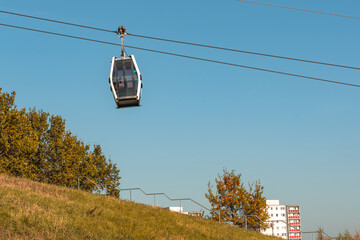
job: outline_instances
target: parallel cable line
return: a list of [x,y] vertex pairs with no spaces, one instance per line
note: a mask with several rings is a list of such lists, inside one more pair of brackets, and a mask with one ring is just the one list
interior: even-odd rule
[[[126,47],[146,51],[175,56],[185,58],[197,60],[231,66],[244,68],[261,71],[273,73],[290,76],[307,79],[320,81],[330,83],[343,85],[355,87],[360,87],[360,85],[343,82],[336,81],[319,78],[284,72],[279,71],[260,68],[231,63],[214,60],[196,57],[185,55],[173,53],[150,49],[132,46],[126,45],[124,46]],[[106,44],[110,45],[121,46],[121,44],[119,44],[98,40],[69,35],[51,32],[35,29],[28,28],[0,23],[0,26],[4,26],[14,28],[38,32],[48,34],[65,37],[76,39],[84,40],[94,42]]]
[[61,21],[45,18],[38,17],[29,15],[22,14],[11,12],[0,10],[0,13],[2,13],[19,16],[29,18],[45,21],[46,21],[63,24],[73,26],[84,28],[101,31],[115,33],[117,33],[117,31],[113,31],[100,28],[93,27],[84,25],[77,24]]
[[190,45],[201,47],[211,48],[216,49],[235,52],[243,53],[262,56],[282,59],[310,63],[324,65],[336,67],[346,68],[356,70],[360,70],[360,67],[356,67],[343,65],[329,63],[310,60],[288,57],[276,55],[261,53],[242,50],[227,48],[208,45],[194,43],[181,41],[167,39],[148,36],[140,35],[129,33],[127,34],[130,36],[151,39],[155,40],[171,42],[176,43]]
[[238,1],[250,3],[256,4],[269,6],[282,8],[296,10],[303,11],[307,12],[316,13],[322,14],[335,16],[348,18],[357,19],[358,19],[359,21],[360,17],[357,17],[345,15],[332,13],[318,11],[305,9],[291,7],[278,5],[265,3],[258,2],[246,0],[238,0]]
[[[148,36],[140,35],[136,34],[128,33],[129,36],[144,38],[162,41],[170,42],[195,46],[215,49],[235,52],[255,55],[269,57],[282,59],[302,62],[322,65],[335,67],[344,68],[355,70],[360,70],[360,67],[349,66],[337,64],[323,62],[296,58],[276,55],[256,52],[241,50],[222,47],[208,45],[182,41],[168,39]],[[100,31],[113,33],[117,33],[117,31],[113,31],[105,29],[94,27],[77,24],[45,18],[44,18],[11,12],[5,11],[0,10],[0,13],[8,14],[40,20],[58,23],[63,24]],[[246,1],[249,2],[251,1]]]

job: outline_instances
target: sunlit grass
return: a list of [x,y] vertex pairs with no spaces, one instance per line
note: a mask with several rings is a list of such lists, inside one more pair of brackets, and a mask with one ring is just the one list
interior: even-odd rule
[[25,179],[12,177],[5,175],[0,175],[0,239],[180,239],[250,239],[277,239],[223,224],[219,224],[210,220],[192,217],[149,206],[80,191],[73,189],[40,183]]

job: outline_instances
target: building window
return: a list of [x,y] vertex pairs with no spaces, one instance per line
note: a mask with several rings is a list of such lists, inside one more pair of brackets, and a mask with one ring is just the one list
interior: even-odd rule
[[278,214],[276,214],[276,217],[278,217]]
[[278,207],[276,207],[276,210],[278,210]]
[[281,210],[285,210],[285,207],[281,207]]
[[286,233],[282,233],[282,236],[286,236]]
[[273,207],[269,208],[272,210],[273,210]]
[[271,217],[273,217],[273,214],[271,214]]
[[283,216],[285,216],[284,212],[282,215]]

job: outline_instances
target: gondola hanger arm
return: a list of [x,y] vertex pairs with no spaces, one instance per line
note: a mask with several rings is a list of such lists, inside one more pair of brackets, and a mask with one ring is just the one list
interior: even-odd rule
[[126,28],[122,25],[118,27],[117,34],[120,35],[121,43],[121,58],[125,58],[126,57],[124,49],[124,38],[127,34],[127,32]]

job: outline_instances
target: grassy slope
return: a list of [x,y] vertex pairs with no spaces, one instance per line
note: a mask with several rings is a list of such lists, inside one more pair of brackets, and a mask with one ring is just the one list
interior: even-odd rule
[[250,239],[260,239],[278,239],[252,232],[207,220],[192,217],[149,206],[121,200],[110,197],[106,197],[72,189],[35,182],[25,179],[12,177],[0,174],[0,239]]

